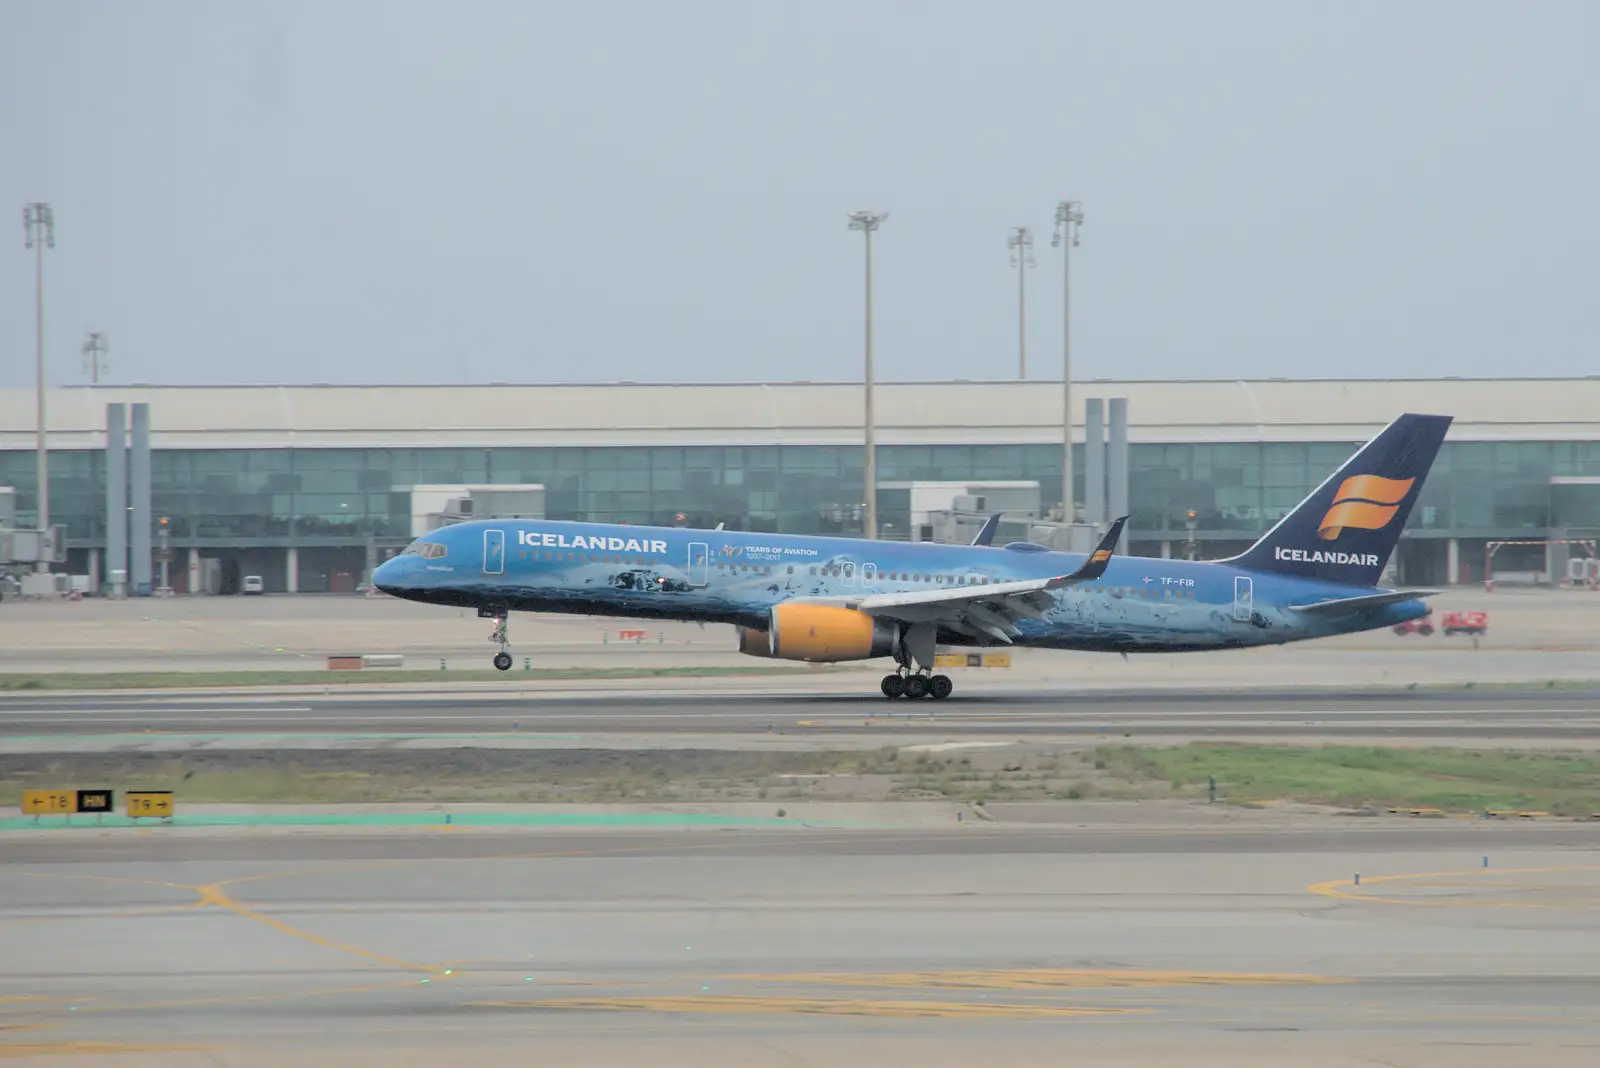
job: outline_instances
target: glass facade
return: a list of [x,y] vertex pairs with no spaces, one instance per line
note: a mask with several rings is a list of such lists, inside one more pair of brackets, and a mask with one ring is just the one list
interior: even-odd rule
[[[792,533],[857,533],[860,529],[862,450],[856,446],[157,450],[152,453],[154,514],[169,516],[174,547],[333,545],[409,537],[411,484],[541,483],[546,487],[546,513],[550,518],[640,524],[713,526]],[[1197,511],[1197,539],[1215,543],[1250,541],[1294,506],[1361,443],[1131,445],[1130,506],[1135,551],[1186,535],[1186,512]],[[1600,477],[1600,442],[1446,442],[1407,529],[1412,536],[1537,537],[1558,529],[1600,528],[1600,486],[1552,484],[1553,477]],[[1022,445],[879,446],[879,481],[1036,480],[1045,505],[1059,504],[1060,446]],[[79,547],[104,543],[104,456],[101,452],[64,450],[51,453],[52,520],[68,525],[70,539]],[[19,526],[35,519],[35,457],[31,451],[0,452],[0,484],[16,488]],[[1082,485],[1083,449],[1074,449],[1077,485]]]
[[[1199,534],[1210,539],[1250,538],[1277,522],[1347,458],[1360,443],[1342,444],[1236,444],[1136,445],[1130,446],[1130,525],[1145,536],[1184,531],[1187,510],[1196,510]],[[1551,529],[1600,526],[1600,487],[1553,485],[1552,478],[1600,477],[1600,442],[1445,442],[1407,525],[1407,533],[1490,537],[1543,536]]]

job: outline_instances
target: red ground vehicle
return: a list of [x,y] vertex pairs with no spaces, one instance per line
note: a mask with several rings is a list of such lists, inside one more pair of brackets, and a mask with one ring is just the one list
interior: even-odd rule
[[1449,612],[1444,615],[1442,628],[1445,636],[1452,636],[1458,633],[1476,635],[1487,633],[1487,613],[1481,611],[1459,612]]
[[1409,620],[1395,625],[1392,629],[1396,634],[1401,635],[1416,633],[1426,636],[1430,635],[1435,631],[1430,616],[1417,619]]

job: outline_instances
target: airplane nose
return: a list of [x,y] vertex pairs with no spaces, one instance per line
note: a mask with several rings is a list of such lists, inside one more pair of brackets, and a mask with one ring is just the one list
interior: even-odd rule
[[386,591],[399,588],[403,585],[403,578],[407,561],[401,557],[394,557],[382,563],[374,570],[372,580],[374,586],[381,590]]

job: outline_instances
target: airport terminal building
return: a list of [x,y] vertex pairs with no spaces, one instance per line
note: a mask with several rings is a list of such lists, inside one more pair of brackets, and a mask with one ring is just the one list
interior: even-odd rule
[[[106,540],[107,405],[148,404],[152,515],[165,518],[175,590],[193,582],[198,561],[218,560],[226,591],[244,574],[260,574],[269,592],[352,589],[373,561],[409,541],[425,518],[504,491],[500,514],[542,514],[548,518],[852,535],[862,529],[862,387],[858,382],[769,384],[200,387],[110,386],[53,388],[49,397],[51,520],[68,528],[68,571],[98,576]],[[1407,411],[1452,414],[1456,420],[1399,547],[1397,581],[1426,584],[1481,581],[1487,541],[1587,537],[1600,535],[1600,378],[1445,380],[1088,381],[1074,384],[1076,439],[1082,443],[1087,400],[1126,398],[1128,550],[1149,555],[1227,555],[1254,540],[1395,415]],[[875,392],[880,535],[926,536],[914,500],[918,486],[1029,488],[1041,516],[1060,507],[1062,384],[960,381],[880,384]],[[0,487],[14,488],[15,526],[32,526],[37,510],[34,391],[0,389]],[[1544,566],[1544,548],[1511,546],[1509,566]],[[1083,511],[1085,449],[1074,447],[1075,512]]]

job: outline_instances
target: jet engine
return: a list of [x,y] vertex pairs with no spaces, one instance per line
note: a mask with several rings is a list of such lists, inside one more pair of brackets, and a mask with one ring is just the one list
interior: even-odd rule
[[738,627],[739,652],[756,657],[817,662],[861,660],[893,655],[899,640],[899,627],[891,622],[880,620],[852,609],[822,605],[780,604],[771,609],[768,627],[765,631],[746,627]]

